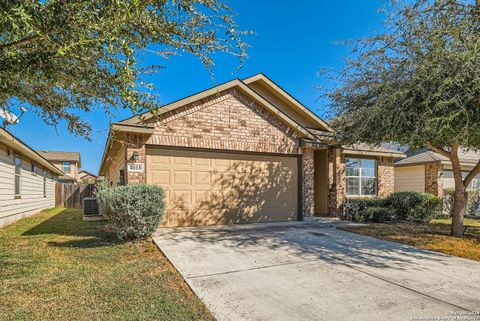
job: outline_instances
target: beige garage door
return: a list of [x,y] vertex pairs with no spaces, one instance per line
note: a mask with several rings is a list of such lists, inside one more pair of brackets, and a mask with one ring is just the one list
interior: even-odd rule
[[271,221],[285,221],[297,219],[297,157],[286,157],[210,152],[187,151],[160,149],[148,149],[146,169],[147,173],[147,183],[160,185],[165,189],[167,206],[162,226],[184,226],[226,224]]

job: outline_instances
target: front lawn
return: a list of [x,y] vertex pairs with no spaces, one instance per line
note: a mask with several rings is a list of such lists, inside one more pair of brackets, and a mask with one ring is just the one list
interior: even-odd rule
[[480,220],[465,219],[465,224],[467,228],[464,238],[460,239],[449,236],[451,220],[435,220],[428,224],[401,223],[379,224],[371,224],[364,226],[349,226],[339,227],[340,229],[385,240],[393,241],[413,246],[420,248],[480,261]]
[[211,314],[190,290],[181,277],[166,259],[149,240],[124,243],[118,242],[106,222],[82,222],[81,210],[63,209],[52,209],[10,225],[0,230],[0,320],[213,320]]

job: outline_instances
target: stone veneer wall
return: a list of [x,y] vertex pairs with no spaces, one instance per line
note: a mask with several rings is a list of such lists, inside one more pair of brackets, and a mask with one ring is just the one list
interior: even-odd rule
[[314,150],[310,149],[302,149],[303,154],[302,157],[302,203],[303,217],[314,217],[314,155]]
[[393,193],[394,191],[394,167],[392,158],[381,157],[377,159],[377,177],[378,196],[383,198]]
[[343,204],[345,200],[345,166],[344,157],[340,154],[340,150],[335,148],[330,148],[327,155],[328,163],[329,178],[328,187],[328,210],[330,216],[341,216],[343,212]]
[[429,165],[425,165],[425,192],[428,193],[439,196],[442,196],[443,192],[443,185],[441,181],[439,180],[440,164],[427,164]]

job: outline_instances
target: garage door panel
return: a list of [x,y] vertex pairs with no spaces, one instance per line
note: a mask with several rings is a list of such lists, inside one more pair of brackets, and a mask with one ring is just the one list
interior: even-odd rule
[[192,174],[191,171],[182,171],[174,170],[173,173],[173,184],[176,185],[186,185],[190,186],[192,184],[192,180],[191,178]]
[[166,198],[167,204],[162,226],[179,226],[225,224],[255,222],[297,220],[297,159],[293,157],[287,157],[241,154],[235,154],[157,149],[147,149],[147,183],[158,184],[166,190]]
[[196,186],[201,185],[206,185],[210,186],[212,183],[212,173],[209,171],[205,170],[200,170],[198,171],[194,171],[194,183]]
[[152,170],[151,173],[152,177],[152,181],[153,181],[157,184],[165,185],[169,185],[170,183],[170,171],[168,170]]

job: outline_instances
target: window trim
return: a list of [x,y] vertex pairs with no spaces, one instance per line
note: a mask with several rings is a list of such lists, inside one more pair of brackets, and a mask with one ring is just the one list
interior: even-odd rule
[[33,161],[31,161],[31,164],[30,169],[32,173],[32,174],[37,175],[37,170],[38,168],[35,162]]
[[[71,162],[67,161],[63,161],[65,162],[62,162],[62,169],[64,173],[71,173]],[[68,164],[68,171],[65,171],[65,165]]]
[[[15,153],[13,158],[14,172],[14,198],[17,199],[21,199],[22,195],[22,159],[20,155],[16,154]],[[16,160],[18,159],[19,160],[19,164],[18,165],[19,169],[19,173],[17,173],[17,164]],[[18,177],[18,188],[19,192],[17,195],[17,175]]]
[[[346,157],[345,160],[345,188],[344,186],[345,197],[356,198],[363,198],[374,197],[378,196],[378,162],[376,158],[366,158],[350,157]],[[359,176],[349,176],[346,174],[347,170],[347,166],[346,164],[348,159],[355,160],[370,160],[374,162],[374,176],[362,176],[362,170],[361,172],[362,167],[359,167]],[[362,188],[362,178],[374,178],[375,182],[374,186],[375,190],[373,194],[361,194]],[[358,192],[360,193],[354,194],[347,194],[347,184],[348,178],[359,178]]]
[[46,198],[47,196],[47,172],[48,171],[44,170],[43,175],[43,198]]

